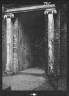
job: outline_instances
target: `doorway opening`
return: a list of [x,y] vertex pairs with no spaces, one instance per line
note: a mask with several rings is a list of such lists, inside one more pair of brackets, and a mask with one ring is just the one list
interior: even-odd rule
[[46,37],[45,24],[46,21],[45,20],[46,17],[44,15],[44,10],[38,10],[40,11],[25,12],[18,14],[19,30],[19,39],[18,37],[19,41],[19,47],[18,62],[18,70],[20,71],[31,68],[37,68],[44,69],[42,68],[46,67],[47,63],[46,61],[47,61],[46,57],[49,56],[45,53],[47,53],[46,50],[49,50],[44,46],[47,45]]

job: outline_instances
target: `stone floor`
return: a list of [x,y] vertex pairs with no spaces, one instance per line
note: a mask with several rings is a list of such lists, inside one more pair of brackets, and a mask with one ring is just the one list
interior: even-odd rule
[[[18,91],[16,90],[20,91],[19,90],[21,91],[22,90],[32,91],[31,90],[39,91],[43,91],[47,90],[45,91],[52,90],[53,90],[53,88],[49,82],[49,81],[46,75],[45,76],[45,71],[43,69],[37,68],[29,68],[31,69],[27,69],[23,71],[18,72],[16,75],[8,76],[3,76],[2,79],[2,89],[4,89],[8,87],[11,87],[11,91],[12,90]],[[66,90],[65,77],[64,79],[60,79],[59,83],[58,90],[62,90],[62,91]]]
[[44,78],[45,74],[45,71],[43,69],[37,68],[29,68],[31,69],[26,69],[28,70],[21,71],[15,75],[9,76],[3,76],[2,81],[2,86],[3,90],[6,84],[6,86],[11,86],[11,90],[29,90],[27,91],[32,90],[38,90],[38,86],[39,87],[46,84],[46,87],[42,89],[47,90],[49,90],[49,88],[52,89],[50,86],[49,82],[48,84],[48,79],[46,79]]

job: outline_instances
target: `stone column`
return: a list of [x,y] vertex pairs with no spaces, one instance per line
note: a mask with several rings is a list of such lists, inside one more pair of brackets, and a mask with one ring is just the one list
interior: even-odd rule
[[44,13],[45,15],[48,14],[48,74],[49,74],[54,72],[54,20],[53,13],[57,13],[56,12],[55,8],[51,8],[53,9],[46,9]]
[[11,70],[12,63],[13,57],[13,41],[12,43],[13,39],[12,26],[11,18],[13,18],[15,16],[11,13],[7,13],[9,14],[5,14],[4,17],[5,19],[6,17],[6,46],[7,52],[7,56],[6,60],[7,58],[6,63],[6,72],[10,72]]

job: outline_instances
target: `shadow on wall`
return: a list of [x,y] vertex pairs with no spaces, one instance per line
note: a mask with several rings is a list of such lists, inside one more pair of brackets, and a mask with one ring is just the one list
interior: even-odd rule
[[6,31],[5,33],[6,27],[5,25],[6,23],[4,19],[2,19],[2,72],[6,71],[5,70],[6,64]]
[[23,24],[22,26],[21,22],[19,22],[19,62],[18,69],[19,71],[22,70],[29,68],[31,66],[32,58],[31,54],[32,55],[31,51],[30,42],[30,41],[27,35],[26,35],[24,30],[23,29]]
[[42,68],[43,66],[44,63],[45,65],[45,38],[44,40],[45,36],[45,20],[43,12],[40,16],[39,14],[33,24],[33,36],[34,46],[33,44],[34,47],[33,58],[34,56],[33,61],[34,66],[37,66]]
[[60,11],[61,9],[60,13],[61,11],[60,17],[61,15],[60,19],[61,17],[60,21],[61,19],[60,23],[61,21],[61,32],[60,36],[61,36],[60,40],[61,54],[61,59],[60,57],[61,63],[61,74],[65,75],[66,77],[67,65],[67,6],[64,4],[62,4]]

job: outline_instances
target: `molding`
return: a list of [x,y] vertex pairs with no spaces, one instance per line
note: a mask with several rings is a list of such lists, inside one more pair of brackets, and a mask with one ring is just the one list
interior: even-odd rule
[[57,12],[55,8],[49,8],[51,9],[46,9],[44,12],[45,16],[47,14],[56,14]]

